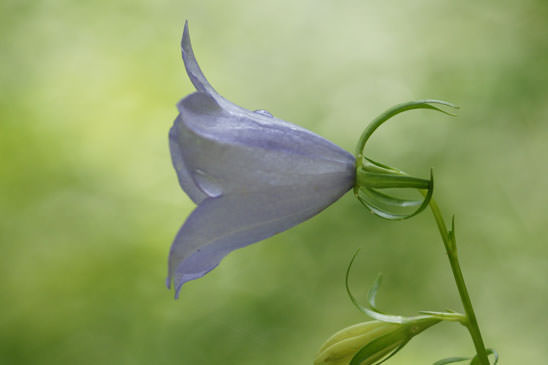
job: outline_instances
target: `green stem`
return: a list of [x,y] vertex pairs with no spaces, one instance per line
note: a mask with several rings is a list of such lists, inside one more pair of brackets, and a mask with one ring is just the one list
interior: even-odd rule
[[454,277],[466,315],[466,320],[465,324],[471,336],[477,353],[478,359],[482,365],[490,365],[489,360],[473,308],[470,298],[458,260],[456,244],[454,237],[454,232],[449,233],[446,226],[440,211],[434,199],[431,199],[430,206],[438,228],[444,243]]

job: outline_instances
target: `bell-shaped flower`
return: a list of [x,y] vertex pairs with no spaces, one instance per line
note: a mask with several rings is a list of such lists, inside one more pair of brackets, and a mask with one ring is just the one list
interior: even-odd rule
[[197,91],[182,99],[177,105],[179,113],[169,134],[171,156],[181,187],[197,205],[178,232],[170,250],[169,261],[168,288],[173,282],[177,297],[183,283],[202,277],[216,267],[225,255],[234,250],[259,241],[290,228],[312,217],[334,202],[353,187],[355,178],[355,157],[327,140],[303,128],[281,120],[262,110],[253,112],[235,105],[218,94],[206,79],[196,61],[189,37],[188,25],[186,23],[182,40],[182,57],[189,77]]

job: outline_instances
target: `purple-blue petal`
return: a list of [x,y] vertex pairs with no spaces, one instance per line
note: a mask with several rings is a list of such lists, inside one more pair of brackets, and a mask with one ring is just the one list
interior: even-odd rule
[[308,219],[323,210],[351,188],[352,184],[351,174],[328,174],[318,177],[316,183],[310,186],[297,185],[273,188],[266,192],[237,193],[204,200],[192,213],[178,232],[171,249],[169,261],[169,275],[167,281],[169,287],[172,280],[178,296],[181,287],[184,283],[201,277],[217,266],[223,257],[232,251],[264,239],[290,228]]
[[217,93],[207,80],[197,62],[192,48],[188,26],[188,21],[186,21],[184,28],[183,37],[181,41],[181,48],[182,56],[185,66],[188,75],[196,90],[204,92],[211,94],[218,95]]
[[[169,143],[172,163],[177,173],[178,179],[181,187],[185,192],[193,201],[194,203],[198,204],[208,196],[198,187],[186,165],[183,158],[181,147],[178,142],[177,130],[174,125],[169,132]],[[177,120],[174,124],[178,124]],[[179,120],[180,116],[176,119]]]
[[309,186],[315,183],[319,175],[328,174],[342,174],[353,180],[355,159],[352,155],[332,143],[313,133],[305,130],[295,130],[284,126],[263,123],[245,116],[235,116],[220,107],[212,97],[198,91],[184,99],[180,104],[180,116],[174,123],[172,135],[177,139],[172,142],[172,151],[177,150],[181,160],[185,161],[185,170],[197,184],[199,189],[210,197],[237,192],[263,191],[267,194],[271,187],[300,185]]

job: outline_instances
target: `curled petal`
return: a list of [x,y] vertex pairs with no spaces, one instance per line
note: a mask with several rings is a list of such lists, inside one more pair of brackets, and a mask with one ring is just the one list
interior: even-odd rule
[[181,50],[183,59],[187,73],[192,83],[198,91],[205,92],[214,95],[218,95],[217,93],[207,80],[198,64],[196,59],[192,48],[188,26],[188,21],[186,21],[184,28],[183,37],[181,41]]
[[188,75],[192,83],[197,91],[208,94],[224,107],[229,107],[235,111],[237,110],[244,113],[248,111],[236,105],[227,100],[220,95],[216,91],[206,78],[197,62],[191,43],[188,25],[188,21],[185,22],[183,36],[181,42],[181,52],[184,64]]

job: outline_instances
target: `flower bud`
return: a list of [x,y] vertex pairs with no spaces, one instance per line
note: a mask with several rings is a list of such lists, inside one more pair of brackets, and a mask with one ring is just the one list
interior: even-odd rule
[[347,365],[355,361],[355,364],[365,365],[374,364],[378,361],[394,354],[402,348],[411,338],[440,321],[436,318],[422,316],[407,320],[403,323],[396,323],[384,322],[375,320],[361,323],[342,329],[329,338],[322,346],[314,362],[315,365]]
[[387,323],[379,321],[369,321],[350,326],[339,331],[329,338],[322,346],[314,362],[315,365],[325,364],[336,365],[348,364],[356,353],[365,345],[371,342],[375,339],[385,335],[398,328],[399,324]]

